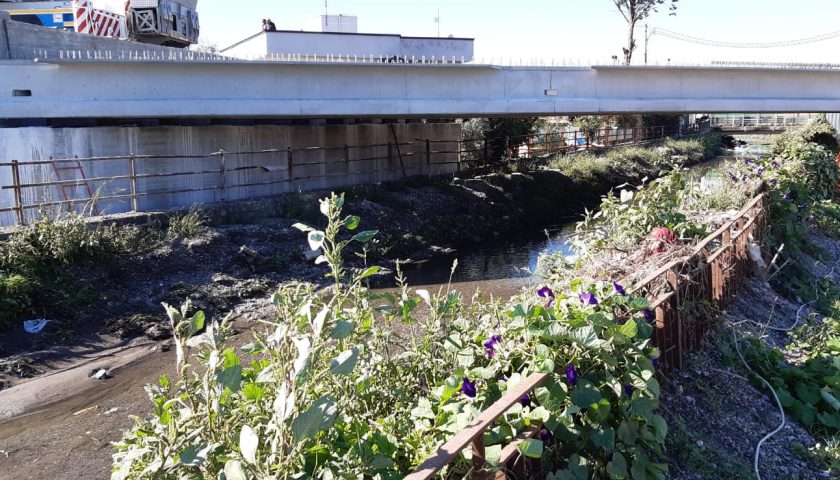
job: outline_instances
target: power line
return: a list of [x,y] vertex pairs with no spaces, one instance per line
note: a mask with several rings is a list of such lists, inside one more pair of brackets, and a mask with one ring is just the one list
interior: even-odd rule
[[811,37],[799,39],[775,42],[761,43],[737,42],[727,42],[701,38],[683,34],[660,28],[654,28],[649,36],[660,35],[681,41],[709,46],[725,48],[749,48],[754,49],[765,48],[780,48],[815,43],[835,38],[840,37],[840,31],[833,32]]

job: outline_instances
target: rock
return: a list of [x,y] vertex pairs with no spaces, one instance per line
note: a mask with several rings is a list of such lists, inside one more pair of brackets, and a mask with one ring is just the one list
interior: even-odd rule
[[235,258],[236,262],[241,265],[250,268],[251,270],[255,270],[263,265],[265,262],[258,252],[251,248],[246,246],[242,246],[237,254]]

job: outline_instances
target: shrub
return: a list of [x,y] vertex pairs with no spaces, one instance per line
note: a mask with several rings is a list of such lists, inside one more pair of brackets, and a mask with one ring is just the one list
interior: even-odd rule
[[41,272],[78,261],[131,252],[137,249],[143,242],[142,231],[136,226],[119,226],[115,224],[91,228],[81,215],[69,214],[56,220],[46,216],[34,224],[23,227],[0,244],[0,268],[8,270],[24,272]]
[[12,321],[17,320],[22,313],[28,310],[32,302],[31,296],[33,286],[31,281],[22,275],[14,274],[7,274],[0,271],[0,327],[4,327],[10,325]]
[[210,219],[198,209],[194,207],[184,214],[179,214],[172,216],[169,220],[169,224],[166,237],[171,240],[178,238],[194,238],[199,236],[207,231],[207,225]]

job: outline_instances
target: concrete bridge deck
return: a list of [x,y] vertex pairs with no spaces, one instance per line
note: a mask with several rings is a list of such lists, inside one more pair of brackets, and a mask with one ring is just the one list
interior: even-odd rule
[[594,66],[590,67],[505,67],[477,64],[386,64],[375,62],[238,61],[173,58],[116,57],[94,52],[94,59],[48,59],[0,61],[0,119],[113,118],[444,118],[499,116],[589,114],[646,112],[689,113],[712,112],[840,112],[840,69],[783,68]]

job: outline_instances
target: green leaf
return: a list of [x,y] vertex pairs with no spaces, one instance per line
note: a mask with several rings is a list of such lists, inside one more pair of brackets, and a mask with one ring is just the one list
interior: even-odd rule
[[590,382],[586,380],[581,380],[571,393],[572,402],[579,407],[584,408],[589,408],[591,405],[596,404],[600,401],[602,397],[598,389]]
[[256,464],[256,453],[259,443],[259,437],[248,425],[244,425],[241,430],[239,440],[239,445],[240,451],[243,457],[249,464]]
[[663,417],[659,415],[652,415],[649,423],[652,425],[656,432],[657,439],[660,443],[664,442],[666,435],[667,437],[668,428],[667,423]]
[[458,364],[462,367],[467,368],[471,367],[474,363],[475,359],[474,352],[470,349],[465,349],[458,352],[457,357]]
[[379,231],[374,230],[370,231],[364,231],[357,234],[351,240],[362,243],[366,243],[373,239],[378,232]]
[[242,389],[243,397],[249,400],[258,401],[262,399],[265,394],[265,390],[257,384],[246,384]]
[[199,311],[194,314],[190,320],[190,332],[188,336],[192,336],[193,335],[204,328],[205,322],[205,315],[203,311]]
[[351,335],[354,330],[354,325],[351,321],[340,320],[336,322],[336,323],[330,335],[331,338],[339,340],[344,339]]
[[630,420],[624,420],[620,425],[617,432],[619,440],[623,443],[627,445],[635,445],[638,435],[639,426],[638,422]]
[[229,389],[234,393],[240,391],[243,368],[239,365],[233,365],[216,374],[216,379],[218,383]]
[[351,231],[356,230],[358,227],[360,223],[360,217],[353,215],[351,215],[346,218],[344,222],[347,229]]
[[324,232],[320,231],[312,231],[308,233],[307,238],[310,249],[314,251],[318,250],[322,247],[325,240],[325,236]]
[[330,363],[330,372],[334,375],[347,375],[351,373],[355,367],[358,360],[359,351],[356,347],[352,349],[344,351]]
[[611,479],[615,479],[619,480],[627,478],[627,463],[624,457],[621,453],[617,452],[613,452],[613,456],[611,461],[607,465],[607,472]]
[[574,329],[570,332],[569,337],[577,343],[586,347],[595,347],[601,344],[601,342],[598,338],[593,327],[589,325]]
[[179,455],[180,461],[180,465],[191,467],[199,467],[203,465],[206,460],[208,454],[211,449],[211,445],[191,445],[183,450]]
[[320,398],[308,409],[296,417],[292,424],[293,437],[297,443],[301,442],[307,439],[312,438],[320,432],[331,427],[335,420],[337,413],[337,407],[336,402],[332,396],[325,396]]
[[418,405],[411,412],[411,418],[429,419],[433,420],[435,419],[435,415],[433,411],[431,402],[425,398],[420,398],[418,401]]
[[816,406],[819,402],[821,397],[819,388],[816,384],[801,382],[796,385],[795,389],[798,398],[804,402],[812,406]]
[[620,326],[618,332],[630,339],[636,338],[637,332],[637,325],[634,320],[630,319]]
[[647,473],[647,469],[649,464],[649,460],[644,456],[642,455],[638,455],[632,463],[631,472],[632,478],[635,480],[646,480],[648,477]]
[[225,464],[224,471],[224,480],[248,480],[244,470],[240,461],[236,460],[230,460]]
[[598,447],[608,450],[613,450],[615,443],[615,431],[610,427],[605,427],[601,429],[595,429],[591,432],[590,437],[592,443]]
[[543,453],[543,448],[544,446],[542,440],[530,439],[526,439],[518,445],[518,448],[521,453],[527,457],[532,458],[541,458]]
[[381,269],[381,267],[377,266],[373,266],[368,268],[363,272],[362,272],[358,278],[360,280],[370,277],[378,273]]

